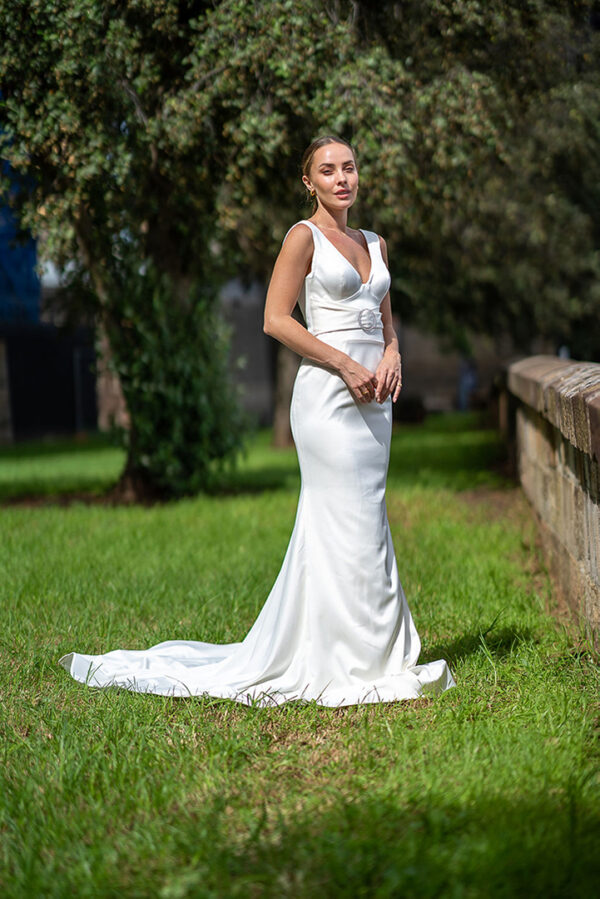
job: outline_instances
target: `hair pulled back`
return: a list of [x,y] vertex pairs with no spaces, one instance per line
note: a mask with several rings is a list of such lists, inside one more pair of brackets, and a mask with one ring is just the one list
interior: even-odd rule
[[[334,143],[342,144],[348,147],[352,153],[356,163],[356,152],[350,143],[344,139],[333,135],[325,135],[314,140],[306,149],[303,154],[301,162],[301,171],[303,176],[309,177],[310,170],[314,156],[317,150],[324,146]],[[318,206],[318,201],[316,197],[311,195],[307,188],[308,197],[312,202],[312,208],[311,212],[314,213]]]

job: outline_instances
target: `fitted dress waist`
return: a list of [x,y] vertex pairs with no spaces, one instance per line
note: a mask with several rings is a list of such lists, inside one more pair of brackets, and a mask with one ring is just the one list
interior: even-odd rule
[[340,331],[358,330],[368,334],[383,330],[381,313],[377,308],[364,306],[343,308],[335,307],[320,306],[313,310],[309,330],[313,335],[318,336],[322,334]]

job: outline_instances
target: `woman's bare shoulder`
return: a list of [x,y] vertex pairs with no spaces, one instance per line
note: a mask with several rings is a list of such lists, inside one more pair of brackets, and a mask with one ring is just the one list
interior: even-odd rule
[[275,261],[267,295],[267,304],[272,306],[277,297],[286,297],[295,304],[303,280],[311,269],[313,253],[313,241],[310,226],[300,227],[302,221],[293,226],[285,237],[281,248]]
[[311,227],[303,221],[301,221],[292,226],[285,238],[282,246],[280,255],[282,254],[286,257],[297,259],[310,260],[313,250],[313,237]]
[[291,241],[292,241],[292,245],[297,246],[308,245],[312,246],[313,241],[312,230],[308,222],[303,219],[292,226],[284,239],[284,245]]

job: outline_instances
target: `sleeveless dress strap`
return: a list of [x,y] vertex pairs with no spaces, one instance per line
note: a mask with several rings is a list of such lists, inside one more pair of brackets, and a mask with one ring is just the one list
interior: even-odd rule
[[291,231],[299,225],[303,224],[308,226],[312,232],[314,237],[315,231],[320,233],[319,229],[312,223],[307,220],[300,220],[292,225],[286,233],[283,239],[282,244],[284,243]]
[[[367,245],[372,245],[372,248],[376,250],[378,260],[384,262],[381,252],[381,248],[378,233],[364,229],[360,229],[367,241]],[[283,238],[282,245],[285,241],[292,230],[301,224],[303,224],[309,227],[313,234],[313,241],[316,245],[314,238],[315,234],[322,240],[327,240],[317,226],[313,223],[307,220],[299,220],[290,227]]]
[[377,259],[383,262],[383,255],[382,257],[379,235],[375,232],[363,229],[360,229],[364,235],[367,241],[368,245],[377,255]]

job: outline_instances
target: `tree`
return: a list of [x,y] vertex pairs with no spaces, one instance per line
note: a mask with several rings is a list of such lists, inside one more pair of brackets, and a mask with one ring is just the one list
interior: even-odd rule
[[[469,331],[509,334],[524,348],[535,335],[572,343],[572,349],[587,355],[600,353],[600,344],[590,342],[590,325],[600,313],[598,168],[600,156],[600,41],[592,25],[592,2],[492,0],[412,0],[408,2],[293,4],[295,14],[266,37],[263,29],[244,26],[243,4],[220,4],[220,33],[230,33],[224,43],[205,46],[203,64],[218,72],[209,89],[239,111],[228,132],[231,142],[224,158],[224,179],[232,188],[224,192],[218,210],[226,225],[235,230],[255,267],[272,259],[290,221],[289,201],[299,174],[294,164],[308,138],[327,130],[351,139],[360,152],[361,190],[351,220],[367,220],[389,240],[393,278],[393,303],[405,318],[414,318],[464,347]],[[308,128],[293,115],[300,109]],[[308,21],[308,8],[318,12]]]
[[437,0],[427,3],[389,3],[365,20],[365,34],[384,45],[391,58],[410,62],[411,76],[403,107],[409,127],[402,160],[387,166],[386,184],[393,199],[385,205],[381,228],[396,234],[404,254],[398,287],[403,288],[402,306],[459,342],[467,330],[510,334],[523,346],[540,333],[558,343],[568,341],[577,354],[600,357],[600,344],[589,328],[600,312],[598,168],[600,133],[599,33],[593,27],[593,3],[543,2],[461,2]]
[[[288,225],[301,213],[298,162],[303,147],[318,133],[333,132],[350,139],[360,151],[361,189],[351,220],[367,220],[387,237],[392,263],[394,305],[406,320],[412,318],[467,351],[470,332],[509,335],[525,350],[534,336],[571,344],[572,351],[592,358],[600,349],[592,324],[599,314],[598,183],[600,87],[598,34],[592,27],[592,2],[496,0],[415,0],[411,2],[299,3],[254,4],[250,18],[246,2],[218,4],[195,62],[195,80],[214,74],[207,89],[213,109],[223,108],[228,120],[223,148],[223,186],[216,209],[224,230],[235,234],[249,265],[265,279]],[[196,98],[186,98],[192,111]]]
[[227,459],[240,445],[241,420],[230,383],[225,339],[214,308],[218,284],[225,271],[213,250],[217,159],[210,129],[202,146],[192,147],[173,120],[178,92],[189,89],[187,60],[193,49],[192,17],[203,13],[203,4],[179,4],[170,0],[127,2],[88,0],[24,2],[0,2],[2,152],[28,187],[18,194],[21,223],[44,238],[45,253],[60,264],[75,262],[70,294],[97,318],[108,339],[129,410],[128,459],[121,485],[133,495],[178,494],[207,486],[216,460]]
[[[573,343],[589,339],[589,324],[598,316],[598,113],[600,109],[598,34],[591,26],[592,2],[559,0],[409,0],[371,4],[361,0],[223,0],[213,3],[166,0],[0,0],[3,153],[35,187],[21,198],[22,223],[46,235],[47,252],[59,260],[77,258],[88,289],[86,304],[101,315],[117,353],[124,389],[133,412],[129,470],[152,483],[157,475],[143,461],[149,454],[136,449],[137,408],[133,393],[161,380],[148,369],[142,379],[128,377],[140,344],[121,339],[126,322],[139,337],[161,327],[144,297],[169,294],[185,316],[192,286],[200,281],[214,297],[219,279],[242,266],[265,279],[288,226],[303,213],[298,163],[303,148],[316,134],[331,131],[352,140],[359,150],[361,189],[352,221],[364,220],[387,237],[392,265],[394,304],[404,317],[414,316],[460,345],[472,330],[509,333],[525,344],[536,333]],[[181,408],[163,430],[175,434]],[[137,297],[134,311],[125,303],[127,291]],[[181,377],[174,370],[163,382]]]

